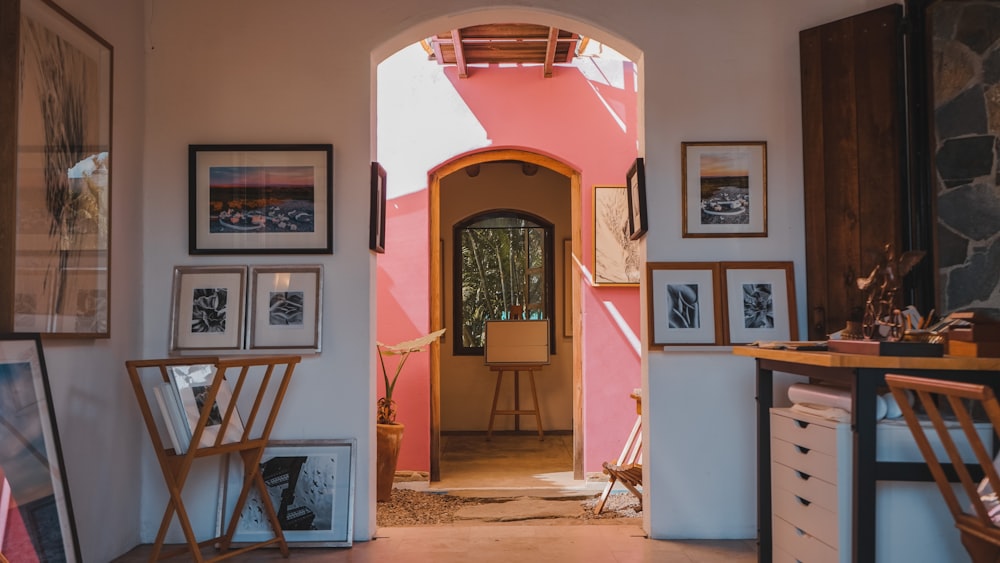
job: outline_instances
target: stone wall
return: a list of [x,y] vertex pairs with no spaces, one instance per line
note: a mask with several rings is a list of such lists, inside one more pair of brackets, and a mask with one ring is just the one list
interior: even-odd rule
[[943,313],[972,307],[1000,309],[1000,157],[1000,12],[1000,3],[994,1],[936,2],[929,15],[932,30],[934,129],[937,201],[937,247],[940,305]]

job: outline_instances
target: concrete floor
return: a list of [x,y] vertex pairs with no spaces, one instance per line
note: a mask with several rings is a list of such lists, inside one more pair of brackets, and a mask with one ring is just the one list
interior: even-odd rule
[[[293,548],[291,558],[305,563],[342,562],[459,563],[474,559],[479,562],[565,562],[638,563],[649,562],[678,563],[739,563],[757,561],[755,540],[666,541],[646,539],[639,519],[595,521],[527,521],[497,524],[478,522],[435,526],[380,528],[372,541],[355,543],[351,548]],[[582,494],[600,494],[606,480],[574,481],[572,477],[572,436],[547,434],[542,442],[534,435],[495,434],[490,442],[482,435],[442,435],[441,481],[435,483],[419,482],[398,483],[399,487],[463,494],[510,496],[578,496]],[[281,553],[273,549],[264,549],[234,557],[228,560],[251,563],[282,560]],[[140,546],[118,559],[114,563],[136,563],[149,559],[150,546]],[[206,551],[205,556],[213,556],[214,552]]]

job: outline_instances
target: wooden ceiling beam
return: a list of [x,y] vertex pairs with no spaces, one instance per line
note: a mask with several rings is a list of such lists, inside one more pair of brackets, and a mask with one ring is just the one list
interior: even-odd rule
[[543,76],[549,79],[552,75],[554,62],[559,34],[559,29],[550,26],[549,30],[543,67]]
[[452,44],[453,44],[457,69],[459,78],[468,78],[468,71],[464,48],[462,41],[461,30],[457,28],[451,30]]

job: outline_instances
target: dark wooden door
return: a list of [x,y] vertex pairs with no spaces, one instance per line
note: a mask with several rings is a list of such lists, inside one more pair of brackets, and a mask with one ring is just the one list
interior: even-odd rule
[[824,340],[829,333],[841,330],[865,300],[856,284],[856,277],[867,275],[882,256],[882,249],[887,242],[902,251],[903,192],[906,181],[903,58],[900,5],[889,6],[799,32],[802,91],[803,144],[808,322],[808,339]]

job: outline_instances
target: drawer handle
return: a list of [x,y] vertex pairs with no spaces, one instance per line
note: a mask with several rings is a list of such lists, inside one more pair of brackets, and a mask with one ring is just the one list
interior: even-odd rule
[[809,480],[811,477],[811,475],[803,472],[801,471],[795,470],[796,475],[802,480],[805,481]]
[[812,504],[812,503],[813,502],[803,498],[796,495],[795,497],[798,501],[798,502],[804,506],[808,506]]
[[808,454],[811,448],[807,448],[803,446],[797,445],[795,445],[796,450],[800,453],[804,454]]
[[794,423],[800,428],[804,429],[808,427],[810,423],[805,421],[794,419],[793,418]]

